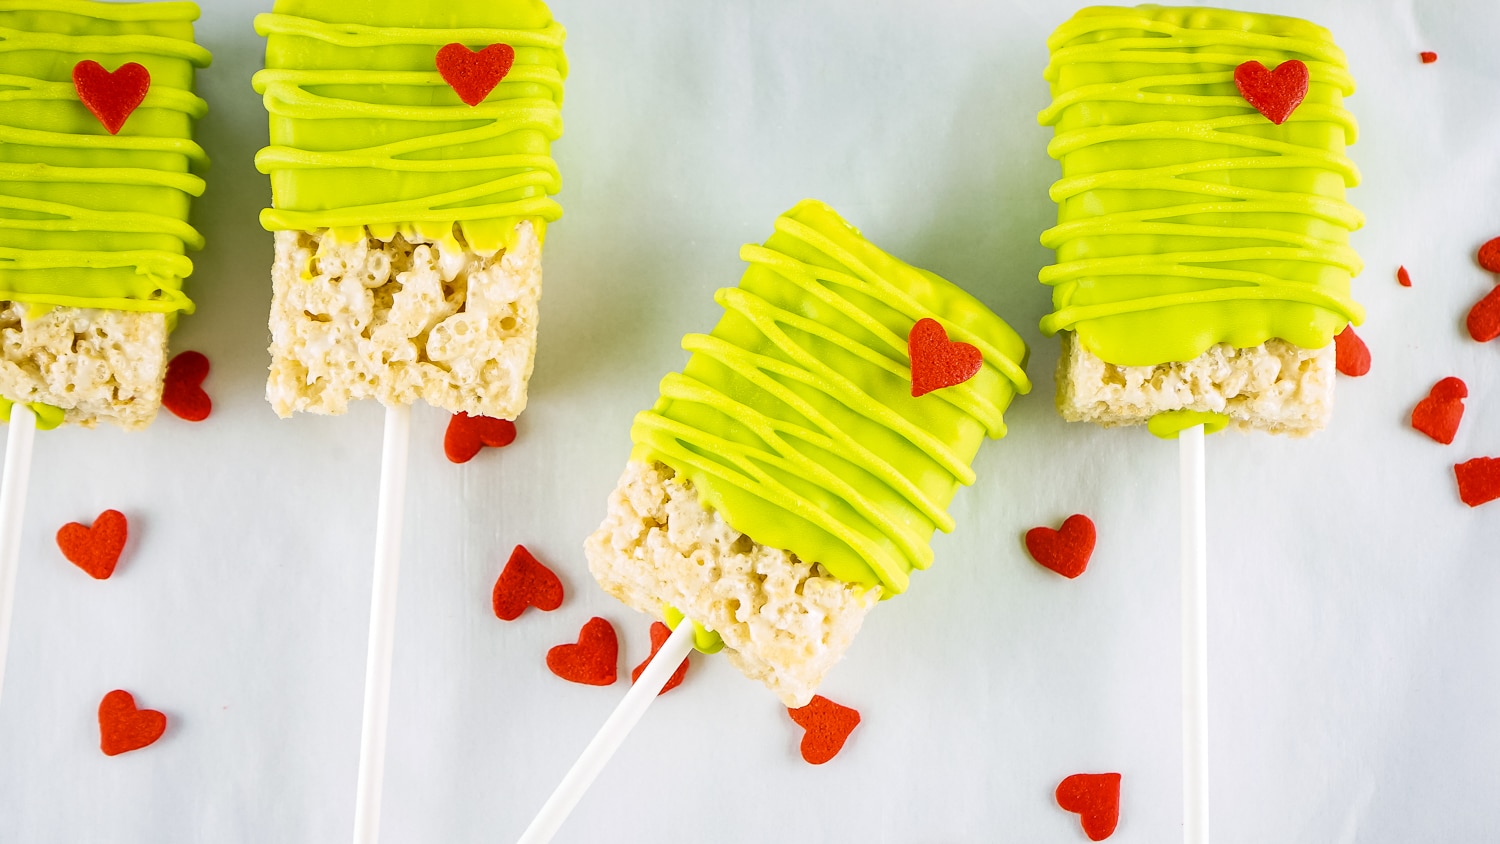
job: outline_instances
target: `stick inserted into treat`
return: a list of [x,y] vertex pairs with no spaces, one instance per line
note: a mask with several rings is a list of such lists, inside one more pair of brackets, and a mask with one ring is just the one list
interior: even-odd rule
[[552,839],[583,795],[654,701],[677,668],[691,653],[694,643],[694,624],[684,618],[654,657],[546,802],[519,840],[519,844],[544,844]]
[[1182,597],[1182,707],[1183,729],[1184,824],[1184,844],[1207,844],[1209,837],[1208,671],[1207,646],[1208,630],[1205,428],[1200,424],[1179,433],[1180,462]]
[[19,561],[20,543],[36,428],[36,415],[27,405],[12,406],[3,473],[0,477],[0,699],[2,699]]

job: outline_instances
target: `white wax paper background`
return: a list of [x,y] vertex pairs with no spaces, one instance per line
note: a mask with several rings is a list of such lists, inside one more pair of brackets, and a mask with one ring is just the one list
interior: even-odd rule
[[[739,278],[738,246],[767,237],[774,216],[808,195],[830,202],[884,249],[968,287],[1031,342],[1035,392],[1012,406],[1009,437],[981,451],[977,484],[955,500],[956,533],[936,538],[937,564],[876,613],[822,691],[864,715],[841,756],[816,769],[797,757],[798,731],[772,696],[718,659],[696,658],[686,684],[655,705],[566,825],[559,841],[708,841],[1071,842],[1085,839],[1051,796],[1060,778],[1080,770],[1124,773],[1119,842],[1168,842],[1181,835],[1176,448],[1143,433],[1063,424],[1051,406],[1056,345],[1034,328],[1050,302],[1035,274],[1051,257],[1036,241],[1056,213],[1045,191],[1058,173],[1034,114],[1047,103],[1045,36],[1075,9],[1068,2],[788,2],[556,0],[572,64],[560,144],[566,217],[550,230],[540,353],[517,443],[457,467],[442,457],[444,414],[421,406],[415,418],[382,833],[387,842],[512,841],[626,689],[572,686],[545,671],[543,654],[599,614],[622,632],[622,676],[647,653],[647,622],[594,587],[579,551],[627,457],[630,417],[654,399],[658,378],[684,361],[679,336],[713,325],[712,291]],[[1375,366],[1363,380],[1342,379],[1333,427],[1308,442],[1228,434],[1210,439],[1212,819],[1216,842],[1396,842],[1500,840],[1500,503],[1471,511],[1456,499],[1451,464],[1500,451],[1500,348],[1469,341],[1462,316],[1494,282],[1471,261],[1477,245],[1500,232],[1500,64],[1495,3],[1245,1],[1243,7],[1302,15],[1330,27],[1353,64],[1364,186],[1351,194],[1370,222],[1354,239],[1368,266],[1357,287]],[[145,434],[68,430],[38,436],[0,732],[0,842],[323,842],[347,840],[352,822],[382,411],[368,403],[343,418],[276,419],[263,399],[271,239],[255,221],[270,192],[251,159],[266,137],[266,114],[248,82],[264,51],[250,20],[270,3],[205,0],[199,35],[216,62],[198,78],[212,109],[200,132],[214,163],[194,220],[209,238],[189,288],[200,305],[172,342],[212,358],[213,418],[195,426],[165,415]],[[563,609],[502,624],[490,614],[489,591],[513,544],[525,543],[564,578]],[[95,583],[63,560],[52,541],[57,527],[113,507],[130,515],[132,538],[114,579]],[[151,749],[111,759],[98,753],[94,708],[116,686],[170,715],[169,733]],[[1086,512],[1101,537],[1088,573],[1066,582],[1026,558],[1023,531]],[[1473,396],[1456,444],[1438,447],[1405,425],[1412,405],[1443,375],[1465,377]],[[1415,287],[1396,286],[1397,265],[1409,267]]]

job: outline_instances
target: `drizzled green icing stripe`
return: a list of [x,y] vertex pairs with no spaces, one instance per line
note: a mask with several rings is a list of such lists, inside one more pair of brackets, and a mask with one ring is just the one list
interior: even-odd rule
[[[777,220],[774,235],[763,246],[747,245],[741,254],[751,264],[738,287],[721,290],[715,297],[726,313],[711,334],[686,336],[682,346],[692,354],[683,372],[666,376],[656,406],[638,416],[632,430],[635,459],[661,461],[694,483],[702,502],[757,542],[789,550],[846,581],[880,586],[887,597],[905,590],[911,571],[932,564],[931,534],[955,526],[946,509],[958,487],[975,479],[970,463],[984,437],[1004,435],[1003,413],[1013,397],[1031,388],[1024,373],[1025,345],[1000,319],[970,296],[937,276],[911,267],[878,250],[826,206],[807,200]],[[914,399],[905,339],[916,321],[925,317],[940,320],[951,337],[980,347],[985,365],[973,380]]]
[[[1043,243],[1057,250],[1058,262],[1040,275],[1053,289],[1054,312],[1042,321],[1043,331],[1073,330],[1093,354],[1119,365],[1148,365],[1192,359],[1217,342],[1249,347],[1277,337],[1307,348],[1325,347],[1346,324],[1363,320],[1363,311],[1349,296],[1350,281],[1363,267],[1347,240],[1364,218],[1345,201],[1345,189],[1358,183],[1359,172],[1343,152],[1358,131],[1342,100],[1355,87],[1344,57],[1323,28],[1289,18],[1208,9],[1146,7],[1085,9],[1058,28],[1048,42],[1052,55],[1046,72],[1054,99],[1038,120],[1057,129],[1048,152],[1062,163],[1063,175],[1050,192],[1059,205],[1059,224],[1042,236]],[[1233,82],[1233,68],[1252,59],[1273,68],[1292,58],[1307,63],[1311,80],[1305,100],[1281,127],[1270,123],[1240,96]]]
[[[565,31],[538,0],[457,0],[421,14],[390,2],[361,7],[331,0],[278,0],[274,12],[256,17],[256,31],[268,37],[266,68],[253,78],[271,117],[271,144],[257,156],[257,167],[272,178],[273,206],[260,215],[266,229],[396,230],[414,226],[429,236],[450,237],[455,224],[472,247],[486,252],[507,244],[519,219],[531,219],[539,228],[561,216],[561,207],[550,197],[560,189],[560,176],[549,147],[562,133],[560,109],[567,66],[562,50]],[[476,50],[497,42],[515,49],[515,62],[505,78],[478,107],[464,104],[436,69],[436,52],[448,43],[460,43]]]
[[[0,251],[0,299],[40,306],[70,306],[173,313],[193,309],[180,286],[193,267],[184,252],[202,247],[203,239],[187,222],[190,199],[204,192],[204,180],[190,171],[208,164],[202,148],[191,140],[192,122],[206,113],[206,103],[192,92],[194,69],[210,64],[210,53],[193,42],[192,23],[199,14],[194,3],[104,3],[85,0],[0,0]],[[129,61],[145,65],[152,79],[147,96],[115,137],[82,105],[72,81],[73,66],[88,58],[112,70]]]

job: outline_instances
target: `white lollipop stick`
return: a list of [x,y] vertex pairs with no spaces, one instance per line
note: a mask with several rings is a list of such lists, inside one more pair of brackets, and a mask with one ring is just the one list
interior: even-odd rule
[[410,424],[410,407],[387,407],[384,434],[376,536],[374,550],[374,571],[354,832],[354,844],[374,844],[378,839],[380,809],[385,757],[401,543],[407,473]]
[[683,619],[616,708],[552,794],[519,840],[519,844],[543,844],[550,841],[595,779],[692,649],[694,624],[689,620]]
[[1209,840],[1209,795],[1207,622],[1208,618],[1206,578],[1207,572],[1206,485],[1204,427],[1200,425],[1180,432],[1180,482],[1182,537],[1182,698],[1183,718],[1184,844],[1206,844]]
[[12,406],[3,474],[0,478],[0,691],[3,687],[17,577],[21,535],[36,428],[36,415],[29,406],[17,403]]

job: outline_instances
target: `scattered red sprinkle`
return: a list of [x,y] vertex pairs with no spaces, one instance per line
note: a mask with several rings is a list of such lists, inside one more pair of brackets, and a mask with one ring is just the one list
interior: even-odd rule
[[1410,288],[1412,284],[1409,272],[1404,266],[1400,266],[1397,273],[1397,278],[1398,282],[1401,286]]
[[617,680],[618,639],[615,629],[607,620],[594,616],[582,627],[577,644],[558,645],[549,650],[546,659],[547,667],[558,677],[575,683],[599,686],[612,685]]
[[917,321],[909,333],[908,350],[911,362],[912,396],[919,397],[933,391],[963,383],[974,377],[982,369],[983,361],[981,352],[971,344],[950,341],[942,325],[936,319],[924,318]]
[[1350,377],[1359,377],[1368,373],[1371,365],[1371,356],[1368,348],[1353,330],[1353,326],[1349,325],[1335,338],[1336,352],[1336,367],[1339,372]]
[[522,545],[517,544],[494,586],[492,593],[492,604],[495,615],[505,621],[515,620],[531,605],[544,612],[553,611],[561,605],[564,595],[562,583],[550,569],[540,562]]
[[1436,62],[1438,57],[1436,52],[1430,51],[1423,51],[1418,54],[1423,64],[1430,64]]
[[841,750],[850,734],[860,722],[860,714],[857,710],[838,704],[820,695],[815,695],[807,705],[800,708],[787,707],[791,719],[805,730],[800,746],[801,755],[808,764],[820,765],[834,758]]
[[167,365],[163,388],[162,405],[179,418],[192,422],[201,422],[210,415],[212,408],[211,399],[201,386],[209,373],[210,363],[207,357],[196,351],[186,351],[172,358]]
[[1069,579],[1076,578],[1084,572],[1096,544],[1096,529],[1094,524],[1086,515],[1076,514],[1066,519],[1059,530],[1043,527],[1035,527],[1028,531],[1025,537],[1026,549],[1037,563]]
[[[632,684],[636,682],[672,633],[671,628],[660,622],[653,622],[650,630],[651,652],[647,659],[634,668],[631,675]],[[682,683],[690,664],[689,658],[685,657],[680,665],[658,694],[664,694]]]
[[1116,829],[1119,818],[1119,807],[1122,776],[1118,773],[1100,774],[1076,774],[1068,776],[1057,787],[1055,797],[1059,806],[1065,810],[1079,815],[1084,832],[1093,842],[1108,839]]
[[1500,236],[1488,241],[1479,248],[1477,255],[1477,262],[1484,269],[1492,273],[1500,273]]
[[1465,410],[1462,399],[1468,396],[1468,390],[1464,381],[1455,377],[1448,377],[1437,382],[1428,395],[1417,404],[1411,416],[1411,426],[1439,443],[1446,445],[1453,442]]
[[120,512],[112,509],[102,512],[90,527],[79,523],[68,523],[58,530],[56,537],[57,545],[67,559],[92,577],[99,580],[107,579],[112,575],[127,539],[128,531],[128,519]]
[[131,693],[121,690],[114,690],[105,695],[98,706],[98,719],[100,731],[100,748],[105,755],[114,756],[149,746],[159,739],[165,730],[167,722],[166,716],[158,711],[147,709],[138,709]]
[[445,434],[444,447],[446,455],[451,462],[460,464],[470,461],[484,447],[501,448],[510,444],[516,439],[516,427],[513,421],[480,416],[473,416],[460,412],[452,416]]
[[124,64],[112,73],[92,59],[77,63],[73,70],[73,82],[81,101],[96,117],[111,135],[116,135],[145,98],[151,85],[150,74],[144,66],[134,62]]
[[1487,342],[1500,336],[1500,286],[1496,286],[1470,310],[1466,322],[1470,336],[1477,342]]
[[1500,458],[1479,457],[1454,466],[1459,494],[1464,503],[1472,508],[1500,498]]
[[476,53],[460,43],[450,43],[441,48],[436,57],[436,66],[444,79],[467,105],[472,107],[481,103],[508,74],[514,61],[514,50],[510,45],[501,43],[491,44]]
[[1284,61],[1273,72],[1258,61],[1251,60],[1238,65],[1234,73],[1235,83],[1243,98],[1273,123],[1279,125],[1285,122],[1307,95],[1309,83],[1309,74],[1307,66],[1299,60]]

